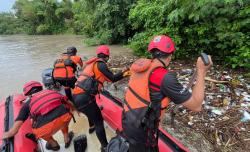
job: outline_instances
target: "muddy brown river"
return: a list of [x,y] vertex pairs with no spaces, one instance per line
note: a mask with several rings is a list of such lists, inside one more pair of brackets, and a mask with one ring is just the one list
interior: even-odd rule
[[[0,99],[4,98],[10,94],[17,92],[21,92],[24,83],[30,80],[36,80],[41,81],[41,72],[45,69],[53,66],[55,59],[59,57],[61,53],[65,52],[66,48],[73,45],[78,49],[78,53],[82,58],[85,57],[89,58],[95,55],[95,51],[96,47],[90,47],[86,46],[83,42],[83,37],[81,36],[55,35],[57,36],[25,36],[16,35],[12,36],[0,36]],[[111,55],[123,55],[130,51],[120,45],[110,45],[111,51]]]
[[[95,51],[96,47],[89,47],[84,44],[82,36],[70,36],[66,35],[48,36],[35,36],[17,35],[12,36],[0,36],[0,99],[4,99],[9,95],[14,93],[18,93],[22,92],[22,87],[25,82],[32,80],[36,80],[41,81],[41,74],[43,70],[47,68],[52,67],[55,60],[59,57],[61,53],[65,52],[68,46],[75,46],[78,50],[78,55],[89,58],[95,55]],[[88,139],[88,152],[96,152],[100,151],[100,145],[95,134],[88,135],[88,124],[85,116],[81,115],[81,117],[77,116],[77,120],[78,120],[76,124],[72,123],[70,125],[70,130],[74,131],[76,135],[86,134]],[[129,50],[125,48],[120,45],[110,45],[111,51],[111,55],[124,55],[129,54]],[[61,133],[57,133],[56,138],[62,146],[60,151],[74,151],[73,145],[67,150],[63,149],[64,145],[62,139]],[[108,139],[114,136],[114,134],[106,125],[106,131]]]

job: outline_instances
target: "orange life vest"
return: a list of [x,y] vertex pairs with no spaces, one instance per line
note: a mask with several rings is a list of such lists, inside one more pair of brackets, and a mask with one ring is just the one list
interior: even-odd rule
[[78,86],[78,82],[79,84],[82,80],[83,81],[89,77],[95,76],[93,77],[99,82],[98,89],[99,91],[102,87],[104,82],[106,81],[110,82],[110,80],[105,76],[103,74],[98,68],[97,62],[105,62],[100,58],[93,58],[85,62],[83,66],[83,70],[81,74],[77,80],[76,85],[75,83],[75,88],[73,90],[73,94],[75,95],[80,94],[86,92],[83,89]]
[[78,65],[82,67],[83,65],[83,64],[82,60],[80,56],[78,56],[74,55],[76,56],[71,56],[71,60],[76,64],[80,64]]
[[64,96],[56,91],[52,90],[43,90],[41,91],[36,93],[31,96],[30,101],[29,108],[30,106],[30,113],[32,117],[36,117],[40,115],[44,115],[61,105],[67,100],[67,97]]
[[[130,69],[131,70],[131,74],[128,86],[128,89],[126,90],[125,99],[127,106],[125,103],[124,108],[125,112],[126,112],[132,109],[148,108],[149,105],[151,101],[150,102],[149,82],[149,78],[152,72],[157,68],[162,67],[162,65],[157,63],[153,63],[152,60],[148,59],[139,59],[133,63]],[[168,106],[170,99],[165,97],[161,102],[161,109],[164,109]]]
[[64,78],[68,79],[66,78],[71,78],[75,77],[75,73],[77,64],[79,64],[81,67],[83,63],[82,62],[81,58],[78,56],[70,56],[66,54],[63,54],[61,58],[56,60],[55,64],[54,65],[53,77],[56,79]]

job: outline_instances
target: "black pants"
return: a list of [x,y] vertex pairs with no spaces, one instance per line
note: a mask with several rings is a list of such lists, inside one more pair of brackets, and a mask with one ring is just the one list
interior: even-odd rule
[[80,94],[82,95],[75,95],[73,96],[75,107],[77,107],[78,110],[86,115],[89,121],[89,125],[91,126],[95,125],[95,130],[97,137],[100,142],[102,146],[102,147],[106,147],[108,143],[107,141],[106,134],[104,127],[104,125],[102,115],[100,110],[96,103],[95,98],[96,97],[89,96],[85,94]]
[[147,146],[144,144],[131,144],[130,142],[129,148],[129,152],[159,152],[158,146],[153,147]]
[[70,101],[72,101],[72,97],[71,88],[72,90],[75,86],[75,82],[78,80],[74,77],[73,78],[65,79],[57,79],[55,78],[54,80],[59,83],[63,86],[64,86],[66,96],[67,96]]

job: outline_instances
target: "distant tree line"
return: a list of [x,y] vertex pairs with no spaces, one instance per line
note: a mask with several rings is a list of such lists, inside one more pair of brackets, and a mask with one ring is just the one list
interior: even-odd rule
[[176,44],[177,51],[175,55],[176,58],[190,58],[197,55],[203,51],[209,53],[222,62],[233,67],[242,67],[250,69],[250,0],[155,0],[64,0],[60,1],[56,0],[17,0],[13,7],[16,13],[0,13],[0,34],[15,34],[19,33],[36,34],[63,34],[68,33],[81,34],[88,37],[86,43],[93,45],[102,44],[106,43],[111,44],[121,43],[126,44],[133,49],[135,54],[147,56],[146,49],[148,42],[154,35],[165,34],[173,38]]

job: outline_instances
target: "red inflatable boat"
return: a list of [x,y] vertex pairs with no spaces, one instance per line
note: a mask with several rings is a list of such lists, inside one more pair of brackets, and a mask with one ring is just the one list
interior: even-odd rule
[[[102,112],[103,117],[107,124],[114,130],[120,132],[122,131],[122,124],[121,120],[122,114],[122,104],[121,100],[117,98],[112,96],[108,91],[103,91],[101,95],[96,97],[96,101]],[[160,152],[188,152],[187,148],[185,148],[182,144],[169,134],[161,128],[159,128],[159,140],[158,144]]]
[[[0,151],[3,152],[32,152],[36,151],[37,147],[37,144],[31,140],[25,137],[26,134],[32,132],[31,123],[30,119],[24,122],[24,123],[17,134],[11,139],[5,140],[0,140]],[[21,94],[18,94],[7,97],[6,100],[0,102],[0,113],[0,138],[2,139],[3,133],[13,126],[14,121],[16,118],[22,106],[23,102],[27,98]]]

